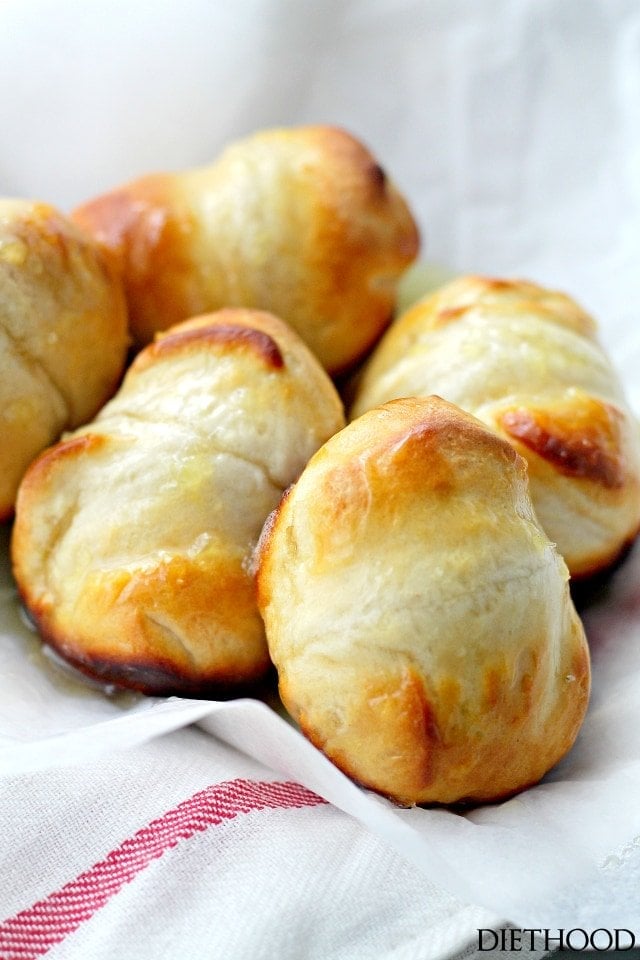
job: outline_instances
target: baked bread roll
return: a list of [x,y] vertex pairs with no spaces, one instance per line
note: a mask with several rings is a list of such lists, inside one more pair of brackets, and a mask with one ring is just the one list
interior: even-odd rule
[[570,599],[566,566],[538,525],[529,500],[524,460],[505,442],[472,417],[436,397],[399,399],[367,413],[327,442],[312,459],[265,526],[257,553],[259,602],[283,702],[307,736],[353,779],[403,804],[497,800],[535,782],[572,746],[588,704],[590,668],[584,631]]
[[348,133],[324,125],[262,132],[229,146],[213,165],[190,172],[149,175],[82,205],[73,216],[113,253],[124,277],[134,338],[141,344],[151,340],[155,332],[196,314],[230,305],[268,309],[291,324],[333,375],[349,367],[369,349],[389,322],[394,307],[396,281],[418,251],[418,233],[408,207],[368,150]]
[[12,514],[17,487],[24,472],[35,456],[63,432],[90,419],[116,388],[124,366],[127,346],[127,321],[123,290],[94,241],[49,205],[25,200],[0,199],[0,431],[3,440],[0,467],[0,519],[6,519]]
[[366,367],[352,410],[353,417],[391,398],[437,393],[475,415],[509,441],[527,460],[533,505],[544,530],[557,545],[574,577],[585,577],[609,566],[636,534],[640,523],[640,448],[638,424],[628,408],[618,377],[597,339],[595,322],[569,297],[523,281],[497,280],[471,276],[456,280],[408,310],[388,332]]
[[14,572],[23,601],[44,637],[62,656],[91,676],[152,694],[192,693],[254,681],[264,673],[269,663],[262,623],[257,610],[249,560],[264,521],[311,454],[345,422],[340,401],[328,376],[298,337],[276,318],[260,312],[228,310],[179,324],[137,356],[118,393],[92,422],[41,455],[28,471],[19,490],[12,546]]

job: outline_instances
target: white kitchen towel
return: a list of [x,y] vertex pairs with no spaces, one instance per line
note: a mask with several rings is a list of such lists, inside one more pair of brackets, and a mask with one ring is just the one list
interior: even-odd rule
[[75,766],[6,779],[0,782],[2,844],[0,850],[0,959],[31,960],[43,956],[65,960],[220,958],[227,960],[361,960],[434,960],[478,947],[478,929],[499,928],[499,917],[465,903],[433,884],[371,832],[308,789],[272,771],[193,727],[134,748]]

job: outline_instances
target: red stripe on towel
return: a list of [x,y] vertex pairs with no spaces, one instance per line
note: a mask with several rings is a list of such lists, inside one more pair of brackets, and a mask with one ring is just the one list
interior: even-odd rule
[[29,960],[40,957],[90,918],[152,861],[196,833],[241,815],[268,809],[285,809],[315,806],[327,802],[306,788],[293,782],[261,782],[238,779],[207,787],[138,831],[113,850],[103,859],[55,892],[0,924],[0,960]]

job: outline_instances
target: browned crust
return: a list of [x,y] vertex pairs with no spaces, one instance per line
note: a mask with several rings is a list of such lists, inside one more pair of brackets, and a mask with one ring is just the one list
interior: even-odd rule
[[386,331],[390,326],[394,317],[394,311],[392,309],[380,315],[378,324],[376,328],[372,330],[368,341],[362,345],[357,354],[352,356],[343,363],[334,364],[326,369],[334,382],[344,377],[349,374],[370,355]]
[[139,355],[134,364],[136,370],[144,369],[157,359],[185,351],[195,346],[199,347],[205,344],[248,350],[264,362],[265,366],[274,370],[282,369],[285,364],[281,351],[271,336],[262,330],[228,323],[185,329],[177,329],[173,332],[159,338]]
[[521,407],[503,412],[498,422],[508,435],[521,442],[524,446],[549,463],[559,472],[567,476],[586,479],[607,489],[615,490],[624,487],[626,479],[625,461],[621,453],[620,423],[623,415],[614,407],[592,398],[582,397],[580,403],[571,404],[567,410],[557,409],[551,411]]
[[370,172],[369,176],[373,183],[375,188],[381,191],[385,188],[387,181],[387,176],[385,171],[379,163],[373,162],[370,168]]
[[160,655],[132,658],[121,658],[93,655],[88,651],[80,651],[77,645],[71,646],[51,625],[47,616],[28,603],[26,597],[21,593],[22,600],[42,640],[64,660],[86,676],[103,684],[111,684],[152,696],[188,696],[199,697],[232,694],[239,697],[244,689],[249,691],[263,681],[269,665],[262,662],[252,670],[239,671],[218,669],[208,672],[202,669],[197,678],[167,658]]
[[[354,781],[403,805],[411,805],[415,797],[433,778],[433,760],[441,737],[433,711],[425,696],[422,679],[410,668],[397,677],[388,676],[366,679],[362,690],[358,691],[358,710],[351,718],[352,734],[357,737],[369,731],[377,742],[374,754],[376,770],[366,770],[365,765],[371,768],[371,751],[366,742],[354,757],[354,750],[343,748],[338,741],[320,732],[304,710],[297,708],[288,686],[286,676],[281,677],[279,686],[282,701],[298,723],[304,735]],[[411,746],[411,752],[383,764],[381,756],[398,754],[398,744]],[[396,784],[401,785],[401,789],[394,790]]]
[[[138,284],[146,279],[153,258],[153,262],[166,265],[174,260],[174,250],[172,245],[178,226],[168,209],[167,199],[170,195],[173,176],[169,174],[150,174],[124,186],[91,200],[72,211],[72,219],[83,229],[90,233],[108,251],[128,280]],[[169,250],[172,257],[166,257]]]
[[[57,605],[31,595],[27,585],[18,584],[23,602],[43,640],[72,665],[90,677],[153,695],[199,695],[213,690],[239,688],[257,683],[267,673],[270,663],[259,617],[253,606],[253,582],[243,570],[230,569],[224,564],[212,569],[178,556],[148,571],[131,575],[125,570],[97,576],[94,582],[86,584],[74,604],[74,617],[85,626],[68,633]],[[177,647],[164,641],[164,623],[170,631],[174,620],[182,625],[184,636],[192,639],[194,650],[190,652],[179,640]],[[125,590],[130,594],[126,602],[120,600]],[[237,614],[239,610],[245,611],[244,619]]]
[[91,200],[73,210],[72,218],[79,227],[93,236],[109,254],[112,262],[123,272],[125,267],[126,242],[132,227],[136,223],[137,216],[131,196],[125,187]]
[[193,215],[180,204],[174,189],[175,175],[158,173],[149,175],[90,201],[73,211],[72,218],[80,227],[92,235],[101,246],[124,281],[127,297],[132,335],[141,345],[151,340],[157,328],[156,316],[163,316],[165,328],[197,311],[192,308],[188,293],[193,266],[188,240],[195,228]]
[[443,326],[456,321],[459,319],[472,308],[472,305],[465,305],[454,307],[448,307],[438,310],[434,317],[433,324],[435,326]]
[[484,678],[485,701],[475,723],[489,735],[476,739],[473,721],[468,736],[448,730],[447,692],[442,701],[439,690],[429,696],[422,678],[412,667],[405,670],[401,678],[390,675],[376,684],[369,681],[355,694],[357,705],[350,717],[350,734],[345,745],[322,732],[304,710],[297,709],[285,678],[279,682],[282,700],[299,724],[304,735],[354,781],[404,807],[416,804],[444,806],[497,802],[518,793],[536,783],[569,751],[580,729],[589,698],[590,668],[587,644],[577,642],[569,664],[577,685],[570,706],[559,700],[556,716],[549,719],[548,736],[528,739],[527,726],[539,707],[532,674],[524,674],[516,702],[510,698],[511,673],[506,667],[489,669]]
[[341,329],[334,335],[343,341],[340,359],[324,361],[332,378],[341,377],[371,351],[391,322],[396,304],[396,283],[401,274],[415,259],[420,248],[420,232],[408,206],[366,146],[345,131],[334,127],[307,128],[322,145],[326,158],[326,166],[317,168],[314,188],[316,200],[313,242],[307,251],[309,275],[317,277],[317,285],[309,290],[317,312],[324,316],[331,328],[333,318],[341,317]]
[[[320,145],[325,156],[342,165],[346,181],[352,189],[358,181],[371,202],[387,202],[388,196],[396,190],[386,172],[367,145],[343,127],[320,124],[269,131],[263,135],[279,137],[284,134],[303,143],[307,140],[314,140]],[[405,238],[406,246],[402,250],[402,255],[414,257],[418,251],[420,240],[417,224],[412,219],[407,224],[408,232]],[[347,170],[351,170],[351,176],[346,175]]]
[[[522,457],[509,443],[473,416],[448,401],[434,395],[426,398],[400,398],[389,401],[368,413],[367,431],[358,430],[364,438],[363,451],[365,458],[386,463],[391,456],[395,470],[402,461],[404,471],[413,463],[419,475],[429,487],[439,486],[452,475],[442,452],[442,446],[450,451],[455,448],[484,450],[488,455],[519,465],[519,469],[525,469]],[[375,421],[369,414],[383,412],[399,425],[396,429],[379,434]],[[438,476],[434,470],[436,462],[442,462],[444,476]],[[354,421],[346,430],[352,430],[359,421]],[[428,460],[430,471],[425,473],[424,467]],[[417,411],[422,415],[416,420]]]

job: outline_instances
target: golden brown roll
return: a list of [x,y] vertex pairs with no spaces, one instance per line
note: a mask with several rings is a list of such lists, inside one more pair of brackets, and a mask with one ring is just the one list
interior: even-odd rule
[[64,431],[90,419],[116,388],[124,366],[127,346],[127,319],[122,287],[95,242],[48,204],[24,200],[0,199],[0,432],[3,438],[0,466],[0,520],[11,516],[17,487],[24,472],[36,455]]
[[459,278],[408,310],[390,329],[367,365],[352,409],[353,417],[389,399],[405,396],[438,394],[472,413],[509,441],[527,459],[533,504],[543,528],[558,547],[574,577],[587,576],[607,567],[634,537],[640,525],[640,443],[638,425],[628,407],[616,373],[597,340],[595,322],[569,297],[527,282],[472,277]]
[[278,671],[282,701],[307,736],[351,777],[403,804],[495,800],[535,782],[571,747],[585,713],[589,691],[589,657],[584,632],[568,593],[568,569],[537,523],[528,494],[525,462],[509,445],[474,418],[438,398],[396,400],[370,411],[331,439],[316,453],[265,526],[257,554],[259,600],[271,655]]
[[19,491],[12,547],[14,571],[23,600],[45,639],[68,660],[90,675],[150,693],[199,692],[211,687],[251,682],[265,672],[269,660],[248,562],[263,523],[281,495],[319,445],[344,424],[341,402],[327,375],[299,338],[283,323],[268,314],[235,309],[197,318],[175,327],[138,355],[117,394],[92,422],[40,456],[27,473]]
[[396,281],[418,252],[418,232],[406,204],[368,150],[348,133],[325,125],[265,131],[229,146],[212,166],[183,173],[149,175],[86,203],[74,212],[75,219],[113,252],[122,272],[129,304],[133,336],[142,344],[152,339],[154,333],[190,316],[229,305],[269,309],[292,325],[333,375],[350,366],[370,348],[388,323],[394,308]]

